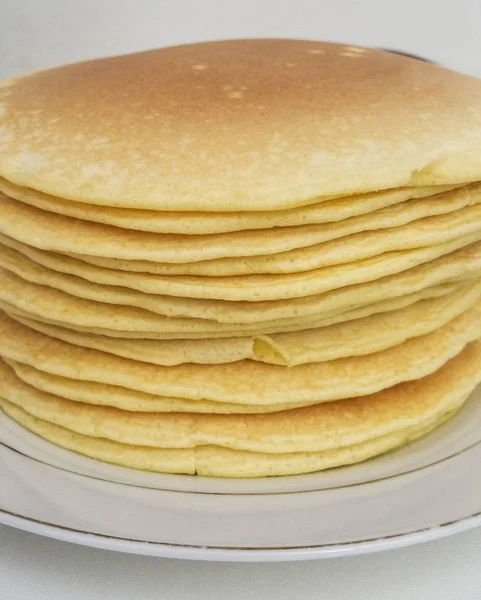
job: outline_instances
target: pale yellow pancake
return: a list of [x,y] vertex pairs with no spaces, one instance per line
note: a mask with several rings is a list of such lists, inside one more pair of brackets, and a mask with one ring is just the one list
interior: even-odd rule
[[[386,252],[432,245],[455,238],[457,234],[464,235],[462,228],[472,217],[474,222],[479,220],[479,211],[474,207],[470,210],[460,210],[479,202],[481,198],[481,187],[477,184],[451,193],[407,202],[361,217],[344,221],[342,238],[338,234],[342,232],[340,226],[319,225],[318,231],[321,238],[331,238],[337,231],[336,240],[274,254],[233,258],[226,258],[182,264],[173,264],[139,260],[126,260],[68,253],[73,257],[94,265],[116,270],[150,273],[160,275],[186,275],[215,277],[260,274],[275,274],[301,272],[332,265],[356,261]],[[283,229],[261,232],[267,237],[283,237]],[[361,229],[363,233],[355,233]]]
[[231,403],[263,405],[281,403],[326,402],[353,396],[367,395],[401,382],[421,378],[435,371],[462,350],[464,346],[481,335],[481,305],[478,301],[474,306],[435,332],[415,338],[383,351],[363,356],[344,358],[327,362],[298,365],[290,368],[247,360],[222,365],[205,365],[187,364],[165,367],[136,361],[66,343],[32,330],[11,319],[4,313],[0,313],[0,355],[6,359],[21,362],[52,374],[70,378],[122,386],[152,394],[196,400],[201,399]]
[[[471,274],[471,279],[455,281],[425,288],[411,294],[389,298],[378,302],[352,307],[347,310],[330,311],[320,315],[307,318],[239,325],[220,324],[199,319],[171,319],[159,317],[147,311],[140,312],[136,309],[120,306],[115,312],[107,305],[79,301],[73,297],[42,286],[25,285],[24,281],[0,269],[0,280],[4,287],[3,296],[10,296],[15,305],[0,300],[0,307],[13,316],[59,327],[72,331],[96,334],[111,338],[120,338],[146,340],[156,340],[215,339],[265,335],[279,332],[298,331],[346,322],[376,314],[402,308],[422,299],[439,297],[478,280],[481,274],[478,270]],[[109,325],[120,326],[119,330],[108,329],[82,325],[78,323],[65,322],[65,317],[70,321],[91,322],[103,317],[111,317]],[[123,322],[128,327],[135,327],[135,331],[122,329]],[[61,302],[65,306],[49,304],[49,300]],[[60,320],[52,319],[51,313],[58,316]],[[30,310],[25,310],[18,306],[25,306]],[[85,310],[76,314],[74,310]],[[152,331],[159,328],[160,332]]]
[[285,227],[334,222],[365,214],[415,198],[437,195],[459,186],[441,186],[395,189],[324,201],[319,203],[292,209],[273,211],[211,213],[207,212],[169,212],[154,210],[131,209],[101,206],[70,201],[65,199],[47,195],[35,190],[15,185],[0,177],[0,189],[5,195],[44,210],[79,219],[141,231],[194,235],[200,235],[280,227]]
[[328,469],[363,461],[401,446],[428,433],[446,421],[453,412],[424,428],[412,428],[374,440],[359,446],[343,448],[337,450],[320,453],[267,454],[233,450],[212,446],[208,446],[192,449],[165,449],[121,444],[101,438],[93,438],[79,434],[36,418],[9,402],[0,398],[0,406],[8,416],[30,431],[59,446],[97,460],[118,465],[146,471],[214,477],[247,478],[294,475]]
[[[355,262],[325,267],[300,273],[273,275],[256,275],[233,277],[200,277],[151,275],[142,273],[120,272],[87,264],[72,258],[46,253],[34,257],[56,270],[81,277],[99,284],[122,287],[153,295],[232,301],[259,302],[273,300],[283,300],[315,295],[364,282],[376,280],[411,268],[457,250],[481,239],[481,222],[468,225],[476,232],[460,237],[456,236],[451,240],[428,247],[390,252]],[[35,252],[24,247],[24,252],[32,256]]]
[[464,361],[456,357],[437,372],[416,381],[397,385],[372,395],[275,413],[251,415],[168,414],[138,413],[72,401],[37,390],[21,381],[4,362],[0,361],[1,396],[36,417],[84,435],[108,439],[126,444],[167,448],[189,448],[207,445],[215,445],[233,449],[277,454],[289,452],[318,452],[361,443],[438,418],[458,406],[481,379],[481,347],[473,342],[474,351],[470,344],[462,354]]
[[[36,256],[37,251],[20,246],[21,253],[0,244],[0,267],[5,286],[5,295],[9,289],[23,285],[18,279],[6,273],[4,269],[31,283],[62,291],[76,298],[117,305],[112,312],[123,312],[120,306],[129,307],[137,307],[163,316],[213,320],[233,324],[232,330],[238,329],[240,324],[261,322],[267,302],[243,303],[205,299],[190,299],[148,294],[119,286],[99,284],[84,279],[75,275],[63,274],[38,263],[28,257],[25,253],[50,265],[51,260]],[[357,305],[370,302],[366,296],[368,285],[364,284],[364,293],[357,295],[357,286],[349,286],[344,290],[330,291],[327,313],[338,312],[350,307],[350,303]],[[282,325],[288,327],[292,322],[296,325],[306,321],[307,325],[313,324],[310,311],[305,314],[296,308],[296,300],[292,301],[291,316],[282,319]],[[333,307],[337,295],[342,300],[339,307]],[[212,330],[228,330],[228,327],[219,327],[214,324]],[[255,315],[257,306],[261,307],[260,316]],[[9,245],[19,247],[16,242],[8,240]],[[275,325],[264,321],[263,328]],[[29,293],[19,289],[19,295],[24,296]],[[67,305],[73,299],[64,295]],[[134,319],[143,311],[134,311]],[[37,295],[41,304],[42,289]],[[5,296],[4,300],[8,302],[10,297]],[[382,280],[377,280],[383,288]],[[30,287],[24,283],[24,287]],[[47,293],[52,294],[51,289]]]
[[429,333],[441,327],[471,307],[481,297],[481,282],[475,282],[440,297],[417,301],[402,308],[336,324],[295,332],[249,337],[191,340],[114,339],[104,336],[86,333],[43,323],[14,314],[15,319],[28,327],[54,338],[83,347],[100,350],[108,353],[158,365],[169,366],[187,363],[206,364],[218,364],[250,359],[268,363],[291,366],[377,352],[404,342],[408,339]]
[[[36,390],[17,379],[7,367],[0,367],[0,376],[4,384],[0,404],[10,416],[32,431],[56,444],[104,461],[146,470],[238,477],[302,473],[357,462],[399,446],[429,432],[456,412],[481,378],[481,346],[474,342],[437,372],[417,381],[398,385],[373,395],[268,415],[189,415],[171,414],[161,415],[129,413],[115,409],[90,406],[68,401]],[[191,465],[187,469],[186,458]]]
[[[44,316],[33,315],[13,305],[0,301],[0,308],[18,320],[28,320],[40,326],[45,325],[51,325],[72,332],[95,334],[110,338],[121,339],[124,335],[126,340],[181,340],[190,339],[194,340],[213,339],[233,339],[237,337],[245,338],[249,331],[255,332],[256,328],[252,326],[239,326],[238,330],[228,331],[217,330],[212,332],[200,331],[182,333],[142,331],[116,331],[108,329],[86,327],[59,322]],[[327,316],[312,321],[292,322],[290,326],[273,322],[267,331],[293,331],[304,330],[309,327],[323,327],[356,319],[408,306],[421,299],[435,298],[454,291],[461,285],[466,285],[479,279],[476,279],[449,284],[445,284],[427,288],[412,294],[358,307],[344,312],[334,312]]]
[[[219,320],[232,322],[216,323],[212,320],[163,317],[150,311],[128,306],[113,307],[108,304],[86,300],[51,288],[30,283],[4,269],[0,269],[0,303],[7,310],[57,325],[119,337],[139,337],[157,339],[204,337],[231,337],[298,330],[329,324],[325,320],[336,317],[331,323],[345,320],[341,315],[350,309],[414,293],[451,280],[478,276],[481,266],[481,244],[477,243],[400,274],[365,284],[349,287],[322,295],[281,302],[238,303],[192,300],[193,310],[200,305]],[[156,296],[161,308],[165,299]],[[273,321],[261,321],[262,317],[272,317]],[[176,299],[172,299],[168,306],[174,308]],[[113,301],[107,294],[105,300]]]
[[393,54],[364,48],[356,59],[345,45],[312,41],[268,39],[264,40],[237,40],[190,44],[56,68],[10,81],[0,90],[2,142],[0,146],[0,176],[16,184],[75,201],[106,206],[173,211],[272,211],[316,203],[324,196],[353,194],[407,186],[412,187],[481,180],[481,82],[476,78]]
[[282,333],[256,337],[253,350],[253,359],[267,363],[291,366],[335,360],[341,358],[371,354],[403,343],[409,339],[427,334],[435,331],[459,316],[479,301],[481,294],[481,283],[477,282],[458,291],[440,298],[423,300],[398,310],[375,314],[370,316],[328,326],[289,333]]
[[110,406],[132,412],[167,413],[173,412],[180,413],[234,414],[250,414],[275,412],[314,404],[313,402],[297,403],[288,403],[272,405],[247,405],[210,401],[202,399],[193,400],[155,395],[119,386],[88,381],[83,381],[54,375],[19,362],[8,359],[4,361],[9,364],[19,378],[33,387],[71,400],[101,406]]
[[[337,223],[313,225],[200,236],[188,236],[134,231],[71,218],[38,209],[9,198],[0,193],[0,205],[2,213],[0,224],[0,233],[41,249],[64,253],[73,253],[130,260],[143,260],[176,263],[203,261],[220,258],[281,254],[276,260],[282,264],[282,254],[289,250],[317,245],[310,260],[313,265],[320,255],[340,252],[338,243],[342,243],[341,256],[347,252],[344,262],[355,260],[372,246],[376,253],[398,248],[402,240],[409,246],[415,240],[414,235],[420,235],[419,245],[437,243],[472,233],[481,219],[481,206],[468,204],[479,200],[479,186],[474,186],[473,191],[455,190],[447,193],[448,201],[441,200],[442,206],[469,205],[454,212],[426,218],[426,223],[420,222],[416,228],[416,220],[406,235],[402,233],[407,221],[419,214],[437,213],[429,200],[416,200],[408,203],[406,209],[403,204],[388,210],[388,215],[383,214],[378,217],[373,213]],[[400,232],[370,232],[368,230],[386,227],[395,228],[396,223],[401,223]],[[347,243],[334,241],[353,234],[357,235]],[[461,194],[461,201],[456,200]]]

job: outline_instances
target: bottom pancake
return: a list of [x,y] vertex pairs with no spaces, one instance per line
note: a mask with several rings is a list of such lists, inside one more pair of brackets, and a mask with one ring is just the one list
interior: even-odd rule
[[359,462],[401,446],[433,430],[457,411],[481,379],[481,342],[473,342],[435,373],[416,381],[404,383],[371,395],[277,413],[258,415],[214,415],[131,413],[115,409],[69,401],[37,390],[20,381],[4,363],[1,370],[2,396],[0,404],[9,416],[31,431],[53,443],[95,459],[137,469],[170,473],[183,473],[222,477],[255,477],[306,473]]
[[191,449],[168,449],[126,445],[99,438],[85,436],[36,418],[14,405],[0,398],[0,405],[9,417],[27,429],[54,444],[83,455],[104,462],[145,471],[175,474],[182,474],[212,477],[247,478],[304,474],[357,463],[379,455],[404,445],[430,432],[450,418],[450,413],[426,427],[418,429],[412,428],[359,445],[321,453],[267,454],[236,451],[214,446],[207,446]]

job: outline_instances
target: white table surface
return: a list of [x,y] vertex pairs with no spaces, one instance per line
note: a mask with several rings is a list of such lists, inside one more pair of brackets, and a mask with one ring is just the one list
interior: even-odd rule
[[[236,37],[302,37],[394,48],[419,54],[461,71],[481,77],[481,0],[87,0],[4,0],[0,5],[0,78],[81,59],[197,40]],[[415,547],[379,554],[314,562],[273,564],[222,564],[185,562],[126,555],[86,548],[35,536],[0,526],[0,600],[116,600],[131,599],[151,600],[283,599],[316,600],[341,598],[408,600],[479,600],[481,596],[481,529]]]

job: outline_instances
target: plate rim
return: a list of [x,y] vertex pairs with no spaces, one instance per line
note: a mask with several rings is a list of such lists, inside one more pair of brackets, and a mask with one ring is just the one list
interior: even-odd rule
[[268,548],[240,548],[217,546],[203,546],[130,539],[71,528],[42,521],[10,512],[0,508],[0,524],[40,536],[82,546],[131,554],[174,559],[223,562],[279,562],[337,558],[397,549],[440,539],[481,526],[481,511],[450,521],[408,532],[369,539],[318,545]]

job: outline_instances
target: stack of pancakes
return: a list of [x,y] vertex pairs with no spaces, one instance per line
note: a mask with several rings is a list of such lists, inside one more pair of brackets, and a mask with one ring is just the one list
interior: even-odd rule
[[73,65],[3,82],[0,97],[0,406],[9,417],[50,442],[99,460],[144,470],[230,477],[248,477],[304,473],[362,461],[427,434],[457,412],[481,378],[481,241],[481,82],[416,60],[361,48],[316,42],[277,40],[244,40],[189,45]]

